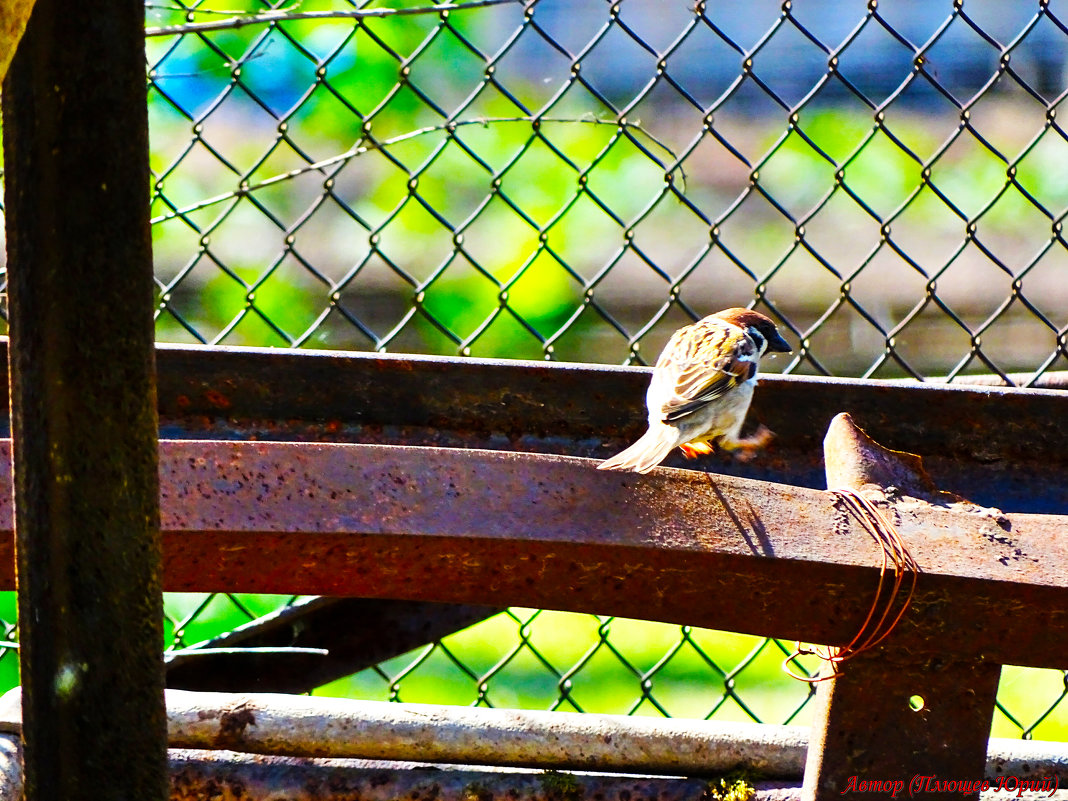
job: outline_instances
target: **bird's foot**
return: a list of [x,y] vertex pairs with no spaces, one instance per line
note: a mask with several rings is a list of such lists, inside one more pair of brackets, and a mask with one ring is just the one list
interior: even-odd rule
[[702,455],[708,455],[714,452],[713,446],[707,442],[693,442],[681,444],[679,447],[684,456],[689,459],[694,459]]
[[755,432],[747,437],[730,440],[721,440],[720,446],[731,451],[735,458],[743,462],[748,462],[755,458],[758,452],[766,447],[775,437],[774,433],[762,423]]

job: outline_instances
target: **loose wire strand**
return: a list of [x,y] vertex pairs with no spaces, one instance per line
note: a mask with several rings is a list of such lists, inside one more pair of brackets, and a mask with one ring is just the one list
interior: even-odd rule
[[[896,627],[907,610],[914,594],[920,567],[900,536],[896,528],[878,508],[855,490],[847,488],[836,488],[829,490],[858,519],[869,534],[881,547],[883,556],[877,588],[866,618],[851,641],[843,647],[805,645],[798,642],[794,651],[785,658],[782,670],[797,680],[813,684],[837,678],[844,662],[882,643]],[[813,676],[799,674],[792,669],[791,662],[804,655],[814,655],[830,667],[830,672]],[[896,615],[887,623],[907,574],[911,574],[911,579],[905,599]],[[871,623],[879,612],[888,570],[892,570],[894,575],[889,595],[876,624]]]

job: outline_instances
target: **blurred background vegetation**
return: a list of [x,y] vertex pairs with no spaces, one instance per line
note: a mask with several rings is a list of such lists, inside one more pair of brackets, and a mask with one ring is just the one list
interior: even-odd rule
[[[366,350],[623,363],[651,362],[674,328],[723,307],[754,304],[776,317],[802,347],[769,370],[892,378],[1068,368],[1068,254],[1060,227],[1068,202],[1068,139],[1056,120],[1065,86],[1063,3],[931,3],[903,0],[878,5],[810,0],[783,16],[781,3],[718,4],[699,15],[691,2],[551,0],[390,17],[303,19],[209,30],[165,31],[166,26],[218,21],[269,7],[221,0],[145,6],[159,340],[170,342]],[[514,609],[436,643],[320,689],[322,694],[395,700],[804,723],[811,689],[780,670],[790,646],[758,638],[635,621]],[[1068,739],[1065,673],[1005,668],[993,735]],[[275,596],[168,595],[168,644],[173,648],[207,639],[293,601]],[[0,646],[0,686],[17,683],[17,654]],[[303,0],[291,12],[350,11],[356,6],[332,0]],[[15,621],[14,598],[0,595],[0,619]],[[416,0],[361,5],[364,9],[418,7]]]

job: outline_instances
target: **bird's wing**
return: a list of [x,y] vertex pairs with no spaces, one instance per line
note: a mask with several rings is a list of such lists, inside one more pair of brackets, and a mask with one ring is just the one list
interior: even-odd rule
[[654,381],[656,400],[659,404],[663,422],[675,422],[725,394],[753,376],[757,369],[758,352],[755,345],[742,328],[720,320],[706,318],[675,333],[662,353],[655,368]]

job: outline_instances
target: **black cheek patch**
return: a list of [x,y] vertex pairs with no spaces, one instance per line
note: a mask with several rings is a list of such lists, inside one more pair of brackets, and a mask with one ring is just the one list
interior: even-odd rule
[[758,368],[756,362],[751,362],[748,367],[748,380],[752,379],[756,376]]

